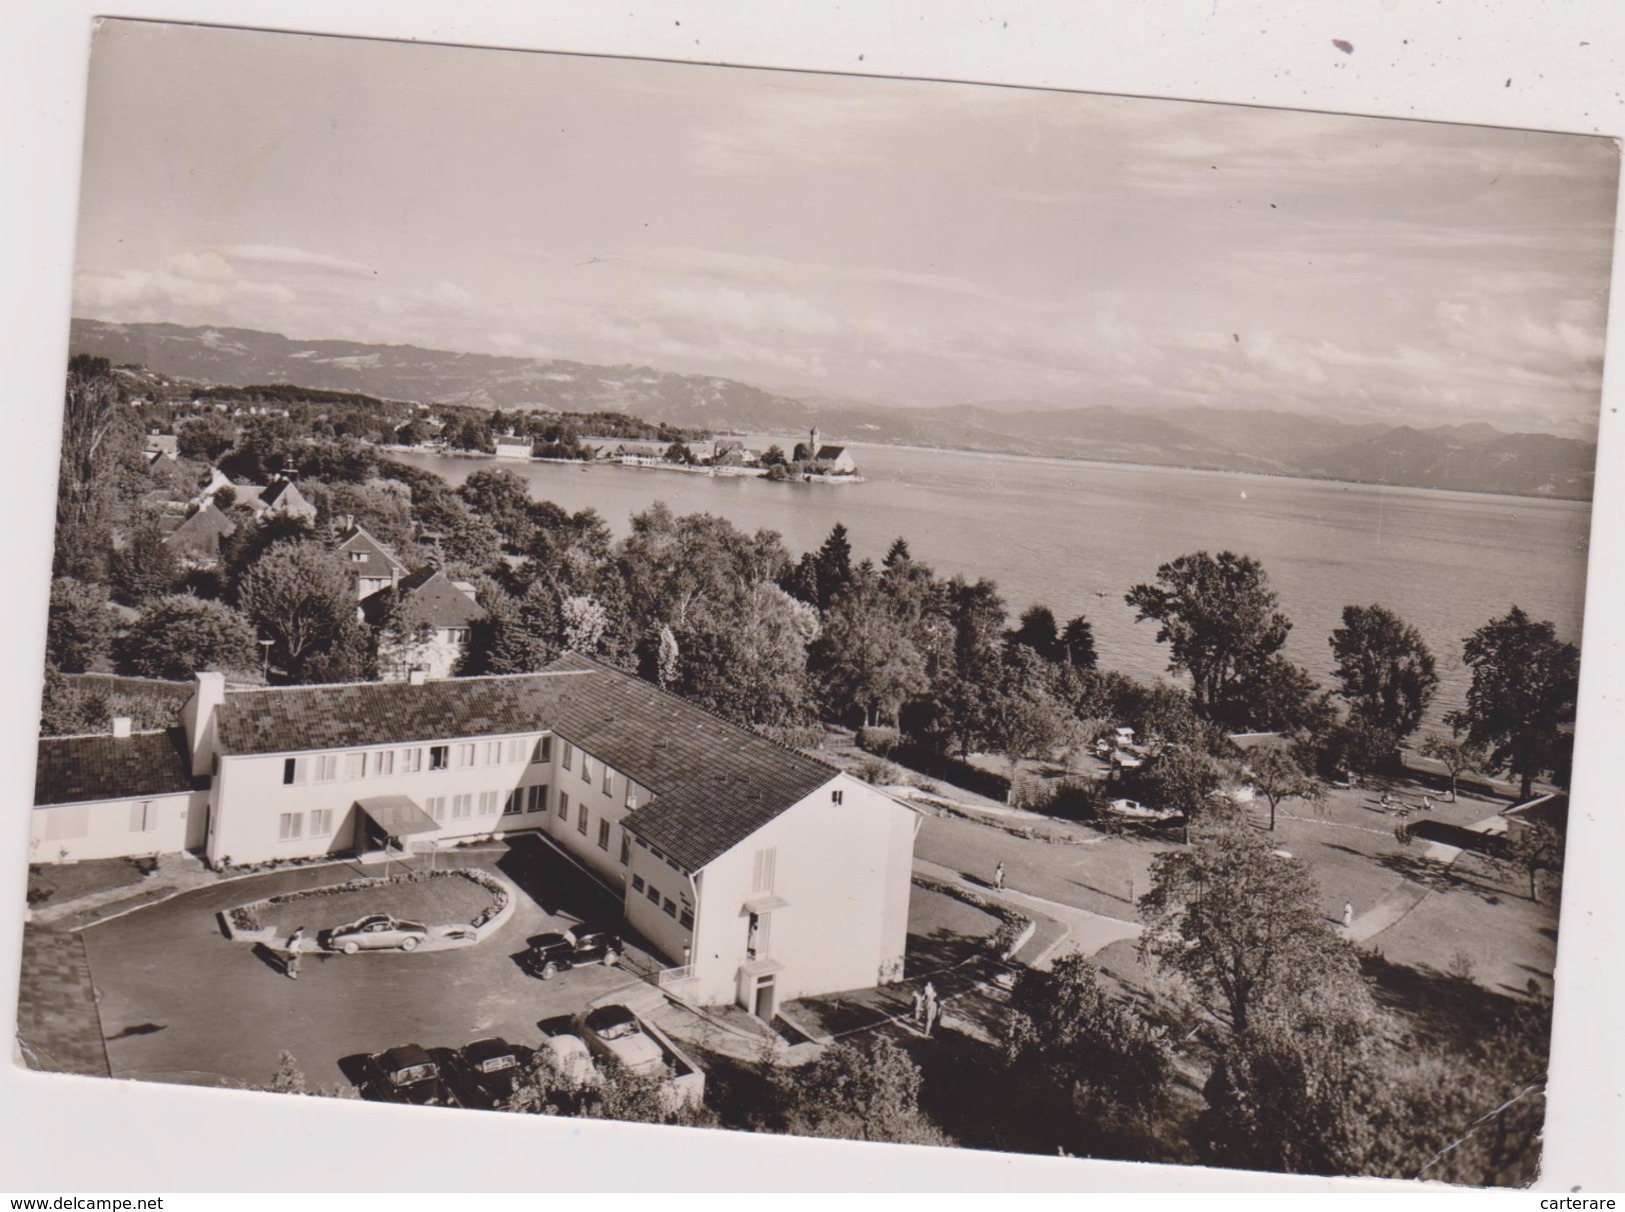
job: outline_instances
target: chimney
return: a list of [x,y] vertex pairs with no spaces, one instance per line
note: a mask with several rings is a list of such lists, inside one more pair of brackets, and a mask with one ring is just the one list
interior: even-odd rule
[[225,687],[223,674],[214,670],[196,673],[196,689],[182,710],[182,721],[192,762],[192,772],[195,777],[210,774],[216,745],[215,732],[217,711],[224,701]]
[[115,738],[126,738],[130,736],[132,731],[132,718],[125,716],[113,717],[111,722],[112,734]]
[[409,685],[419,686],[425,683],[427,676],[427,670],[421,666],[417,666],[410,669],[408,675],[408,681]]

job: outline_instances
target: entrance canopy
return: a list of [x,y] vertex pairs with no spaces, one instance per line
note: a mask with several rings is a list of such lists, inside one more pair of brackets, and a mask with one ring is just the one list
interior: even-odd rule
[[356,805],[386,836],[399,839],[438,831],[441,826],[410,798],[402,795],[387,795],[356,800]]

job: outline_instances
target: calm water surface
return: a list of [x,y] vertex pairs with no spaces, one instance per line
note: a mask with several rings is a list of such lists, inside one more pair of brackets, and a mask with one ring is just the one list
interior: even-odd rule
[[[529,481],[533,495],[573,511],[592,506],[622,535],[632,514],[661,499],[679,514],[707,510],[745,529],[776,529],[794,553],[819,545],[836,521],[847,524],[856,558],[880,559],[895,536],[905,536],[915,557],[942,573],[992,577],[1015,612],[1041,601],[1064,620],[1082,612],[1092,620],[1103,664],[1141,677],[1163,673],[1167,660],[1150,624],[1137,624],[1122,595],[1135,583],[1152,579],[1158,565],[1189,551],[1231,549],[1261,559],[1294,626],[1286,652],[1325,679],[1332,666],[1327,639],[1346,603],[1382,603],[1418,627],[1438,658],[1444,681],[1436,711],[1459,705],[1469,679],[1459,660],[1461,639],[1512,604],[1554,622],[1565,639],[1579,637],[1590,504],[1220,473],[852,444],[867,483],[850,486],[776,484],[753,478],[717,478],[620,467],[501,462]],[[398,457],[459,483],[492,460],[414,454]]]

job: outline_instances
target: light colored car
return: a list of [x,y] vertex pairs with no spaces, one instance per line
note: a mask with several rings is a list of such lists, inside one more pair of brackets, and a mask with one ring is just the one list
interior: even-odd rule
[[594,1085],[601,1081],[601,1076],[594,1065],[588,1047],[578,1035],[565,1033],[545,1038],[544,1049],[550,1054],[554,1068],[566,1083],[574,1087]]
[[659,1045],[644,1031],[635,1014],[624,1005],[610,1005],[596,1008],[583,1015],[579,1021],[580,1036],[591,1050],[622,1065],[633,1073],[648,1074],[659,1072],[664,1062],[664,1055]]
[[1122,798],[1111,801],[1109,809],[1114,815],[1142,820],[1170,820],[1179,814],[1170,810],[1153,808],[1132,799]]
[[422,924],[382,914],[374,914],[328,931],[325,938],[325,946],[349,955],[364,950],[397,949],[410,952],[428,937],[427,928]]

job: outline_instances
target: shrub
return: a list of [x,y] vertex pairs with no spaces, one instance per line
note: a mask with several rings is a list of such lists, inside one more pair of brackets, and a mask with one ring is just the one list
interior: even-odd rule
[[256,931],[262,928],[262,922],[251,906],[237,906],[230,910],[228,916],[230,923],[234,930],[243,931]]
[[890,757],[903,741],[898,729],[878,726],[865,726],[858,730],[855,737],[855,744],[863,750],[881,757]]
[[1051,781],[1031,776],[1018,776],[1011,786],[1008,801],[1013,807],[1036,812],[1051,812],[1057,795],[1057,789]]
[[888,785],[900,782],[902,778],[901,770],[892,763],[880,758],[871,756],[864,759],[856,772],[859,778],[872,785]]
[[824,748],[826,737],[824,729],[815,725],[762,726],[758,731],[772,741],[785,748],[798,750],[811,749],[817,750]]

